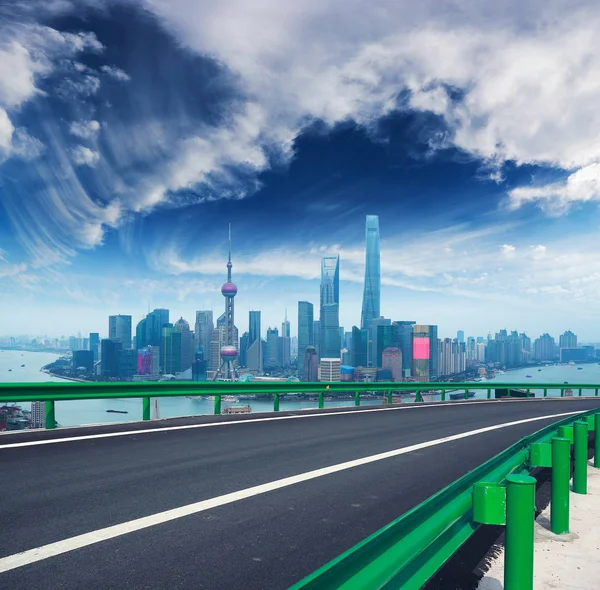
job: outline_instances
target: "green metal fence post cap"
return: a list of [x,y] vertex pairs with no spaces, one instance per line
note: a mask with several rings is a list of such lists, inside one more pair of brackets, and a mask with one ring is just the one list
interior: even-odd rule
[[534,485],[537,483],[535,478],[528,475],[510,474],[506,476],[506,482],[508,483],[522,485]]

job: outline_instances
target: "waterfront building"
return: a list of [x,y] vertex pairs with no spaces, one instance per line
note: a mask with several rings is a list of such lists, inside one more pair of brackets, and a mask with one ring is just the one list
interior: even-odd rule
[[379,218],[375,215],[366,215],[365,237],[366,241],[366,256],[365,275],[363,299],[361,317],[361,329],[368,329],[374,319],[380,317],[380,249]]
[[298,369],[299,376],[302,374],[305,363],[305,357],[307,348],[314,345],[313,329],[314,327],[314,307],[312,303],[305,301],[298,301],[298,351],[297,355]]
[[81,368],[85,369],[85,372],[90,374],[93,372],[94,362],[94,358],[93,351],[87,350],[77,350],[73,352],[72,361],[72,368],[76,370]]
[[539,361],[549,361],[553,360],[558,356],[558,352],[554,338],[547,333],[545,333],[535,340],[533,354],[534,358]]
[[94,361],[97,361],[99,356],[99,347],[100,339],[98,333],[89,333],[89,348],[93,354]]
[[122,347],[122,342],[110,339],[102,339],[100,343],[101,353],[101,377],[118,377],[118,354]]
[[234,299],[238,291],[237,287],[232,281],[231,242],[231,224],[229,224],[229,241],[227,271],[227,280],[221,288],[221,292],[225,300],[225,313],[220,317],[221,323],[220,327],[221,339],[224,341],[220,350],[221,363],[214,379],[233,380],[237,377],[236,361],[238,354],[238,333],[234,323]]
[[247,358],[248,340],[249,332],[244,332],[240,338],[239,343],[238,367],[247,367]]
[[318,379],[318,358],[315,346],[308,346],[305,353],[304,358],[304,365],[303,369],[302,376],[303,381],[310,382],[316,382]]
[[291,344],[290,323],[287,318],[287,308],[285,311],[285,318],[282,324],[282,329],[279,343],[280,347],[280,353],[281,363],[282,367],[287,368],[290,366],[291,360]]
[[35,401],[31,403],[30,428],[45,428],[45,402]]
[[118,376],[121,379],[132,379],[133,375],[137,373],[137,350],[132,348],[120,349],[117,354]]
[[584,361],[589,359],[589,351],[584,348],[560,348],[560,362],[566,363]]
[[340,380],[343,382],[350,382],[354,381],[354,367],[348,365],[342,364],[340,368]]
[[123,348],[131,348],[132,344],[132,316],[128,315],[114,315],[109,317],[109,339],[120,341],[122,344]]
[[213,338],[214,325],[213,312],[212,310],[198,310],[196,313],[196,318],[194,336],[194,346],[196,350],[202,349],[203,353],[203,359],[206,363],[210,361],[210,353],[211,349],[210,344]]
[[138,351],[143,348],[147,345],[147,322],[145,317],[141,320],[140,320],[136,326],[135,337],[135,347]]
[[433,325],[422,325],[416,324],[413,326],[412,343],[412,378],[418,381],[423,382],[432,381],[438,378],[438,356],[437,333],[437,326]]
[[368,330],[361,329],[353,325],[352,332],[351,365],[355,367],[367,367],[368,349]]
[[577,348],[577,336],[573,332],[569,330],[564,332],[559,338],[559,346],[562,350],[562,348],[570,348],[572,349]]
[[190,329],[189,323],[181,317],[174,325],[173,327],[181,333],[181,361],[180,359],[181,372],[185,371],[191,367],[194,359],[194,335]]
[[355,367],[354,376],[354,381],[359,382],[373,382],[377,381],[377,375],[378,369],[375,367],[369,367],[359,366]]
[[383,349],[382,353],[382,369],[389,371],[391,375],[391,381],[396,382],[401,382],[403,379],[403,372],[402,351],[396,347],[391,347]]
[[320,382],[341,382],[341,360],[338,358],[322,358],[320,361]]
[[207,381],[207,364],[204,355],[203,351],[200,347],[196,352],[192,366],[192,381]]
[[279,344],[279,333],[277,328],[273,328],[269,327],[267,330],[267,361],[265,366],[272,368],[277,368],[281,366],[281,360],[279,354],[280,349]]
[[375,365],[379,368],[383,368],[382,360],[383,352],[386,348],[394,347],[398,348],[394,337],[395,333],[392,324],[381,325],[377,326],[377,349],[376,356],[377,360]]
[[157,376],[160,371],[160,348],[155,346],[148,346],[138,350],[137,363],[137,375],[144,375]]
[[367,365],[377,367],[380,363],[380,359],[378,359],[377,342],[379,326],[391,326],[391,320],[387,318],[377,317],[372,320],[368,328],[369,339]]
[[457,333],[457,338],[456,338],[459,343],[464,343],[465,341],[465,334],[463,330],[458,330]]
[[400,349],[402,353],[403,373],[403,378],[408,378],[411,376],[412,366],[412,340],[413,326],[417,323],[414,321],[395,321],[392,323],[393,331],[393,340],[394,346]]

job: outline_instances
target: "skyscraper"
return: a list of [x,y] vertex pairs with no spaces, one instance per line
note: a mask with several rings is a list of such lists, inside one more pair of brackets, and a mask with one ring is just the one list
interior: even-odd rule
[[379,218],[375,215],[366,215],[366,256],[365,277],[361,321],[361,329],[368,329],[373,319],[380,317],[380,249]]
[[412,368],[412,340],[413,326],[417,323],[414,321],[395,321],[392,325],[394,329],[394,346],[398,347],[402,352],[403,377],[410,377]]
[[412,343],[412,377],[417,381],[425,382],[437,379],[438,373],[438,349],[437,326],[433,325],[417,325],[413,326]]
[[103,339],[100,344],[101,348],[101,375],[104,377],[118,377],[118,358],[119,352],[122,348],[122,342],[110,339]]
[[[154,346],[159,348],[160,367],[164,370],[163,359],[163,328],[169,326],[169,309],[158,308],[147,314],[145,321],[146,336],[143,343],[143,346]],[[138,339],[137,345],[139,349],[141,343]],[[136,331],[136,340],[138,335]],[[141,329],[140,324],[137,325]]]
[[97,333],[90,333],[89,338],[89,343],[90,349],[93,353],[94,357],[94,361],[98,361],[99,351],[99,341],[100,343],[99,334]]
[[181,334],[181,356],[180,360],[181,372],[185,371],[191,367],[194,359],[194,336],[190,329],[189,323],[181,317],[174,325],[174,329],[178,330]]
[[197,352],[200,348],[203,352],[202,361],[208,363],[210,360],[210,343],[213,337],[214,323],[212,310],[200,310],[196,312],[196,317],[194,339],[194,345]]
[[314,317],[314,307],[312,303],[305,301],[298,301],[298,353],[297,357],[298,363],[298,372],[299,376],[303,373],[305,364],[306,347],[312,346],[314,341],[313,337]]
[[109,316],[109,338],[121,342],[123,348],[131,348],[132,342],[132,316],[128,315],[115,315],[113,316]]
[[261,372],[263,368],[263,356],[261,334],[261,311],[249,311],[249,329],[247,341],[246,358],[246,368]]
[[286,368],[290,366],[291,358],[291,348],[290,327],[290,323],[287,317],[287,309],[286,307],[284,320],[282,323],[282,327],[280,339],[280,351],[281,363],[282,367]]
[[339,307],[338,303],[330,303],[321,306],[321,335],[320,358],[340,358],[341,347],[339,325]]
[[267,328],[267,367],[281,367],[281,362],[279,356],[279,337],[278,328]]
[[220,350],[221,364],[218,371],[215,376],[215,379],[219,377],[225,380],[233,380],[236,376],[235,362],[238,354],[237,346],[238,346],[236,330],[234,323],[234,299],[237,292],[237,286],[232,282],[231,241],[231,224],[229,224],[229,246],[227,268],[227,282],[222,285],[221,292],[225,299],[224,326],[224,344]]
[[353,325],[352,332],[352,338],[351,361],[352,366],[357,367],[367,367],[368,345],[369,338],[368,335],[368,330],[363,330]]
[[465,342],[465,334],[463,330],[458,330],[457,333],[457,340],[460,344],[461,343]]

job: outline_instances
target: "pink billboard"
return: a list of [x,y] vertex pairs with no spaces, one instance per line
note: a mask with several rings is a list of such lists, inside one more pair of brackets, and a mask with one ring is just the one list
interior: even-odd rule
[[413,360],[427,360],[431,357],[429,355],[430,347],[430,339],[427,337],[415,337],[413,340]]

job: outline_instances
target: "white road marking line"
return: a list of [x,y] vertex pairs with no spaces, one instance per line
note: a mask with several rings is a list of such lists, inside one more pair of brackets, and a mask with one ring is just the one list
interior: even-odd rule
[[577,414],[582,412],[566,412],[557,414],[519,420],[481,428],[357,459],[303,473],[212,498],[108,527],[42,546],[12,555],[0,558],[0,573],[4,572],[120,536],[208,510],[289,486],[360,466],[368,464],[449,442],[508,427],[537,421],[557,418]]
[[[421,405],[412,403],[399,406],[384,408],[365,409],[339,412],[332,412],[286,416],[278,416],[230,421],[196,424],[115,432],[87,435],[83,435],[52,439],[47,439],[15,443],[0,444],[0,451],[5,449],[73,442],[78,441],[158,433],[201,428],[217,427],[274,421],[356,414],[371,412],[385,412],[389,411],[439,407],[462,407],[466,405],[477,404],[481,405],[488,404],[525,403],[536,401],[535,399],[494,400],[460,401],[448,403],[433,402],[429,404]],[[538,401],[549,401],[562,400],[566,398],[545,398]]]

